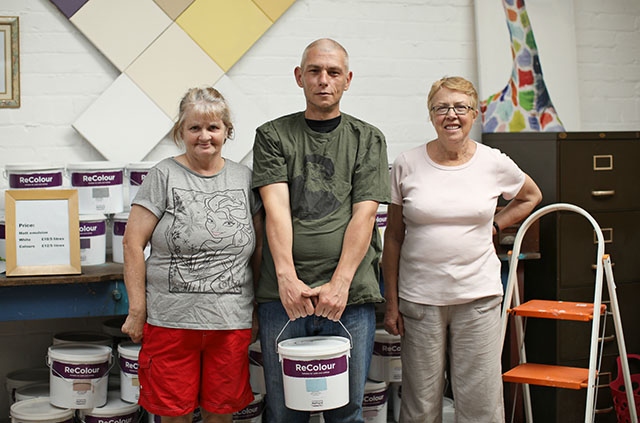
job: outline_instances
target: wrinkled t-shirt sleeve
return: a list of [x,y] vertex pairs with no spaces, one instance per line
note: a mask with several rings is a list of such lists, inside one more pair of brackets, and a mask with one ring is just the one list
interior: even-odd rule
[[287,181],[287,167],[280,140],[276,132],[271,124],[267,123],[257,129],[253,149],[253,165],[252,188],[257,188],[274,183],[283,182]]
[[366,143],[362,143],[365,147],[360,149],[358,160],[353,177],[353,192],[352,199],[353,203],[370,200],[376,201],[380,203],[389,203],[391,198],[390,191],[390,180],[386,141],[383,134],[378,131],[372,131]]

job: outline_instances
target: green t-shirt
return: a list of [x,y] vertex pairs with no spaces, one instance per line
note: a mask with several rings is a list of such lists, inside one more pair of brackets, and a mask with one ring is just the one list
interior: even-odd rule
[[[266,123],[257,129],[253,153],[253,189],[273,183],[286,182],[289,186],[293,231],[293,256],[298,277],[313,288],[330,280],[340,257],[344,234],[352,215],[352,204],[368,200],[384,203],[390,202],[390,187],[386,141],[382,132],[373,126],[344,113],[337,128],[328,133],[313,132],[308,126],[301,111]],[[378,229],[374,227],[370,246],[355,275],[350,288],[348,304],[358,304],[383,301],[379,289],[379,261],[382,245]],[[259,302],[279,300],[275,268],[268,244],[265,239],[261,275],[256,296]]]

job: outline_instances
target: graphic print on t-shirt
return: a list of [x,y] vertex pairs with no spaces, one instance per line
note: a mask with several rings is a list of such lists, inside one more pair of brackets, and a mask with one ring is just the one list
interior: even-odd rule
[[339,200],[334,196],[333,191],[335,182],[333,178],[335,174],[334,163],[330,158],[317,155],[307,155],[304,159],[304,173],[293,178],[290,186],[292,210],[292,215],[302,220],[314,220],[324,217],[339,208],[340,204]]
[[166,239],[172,253],[169,275],[169,292],[212,293],[241,294],[240,286],[245,279],[245,266],[238,266],[234,264],[243,250],[252,243],[251,217],[247,206],[248,202],[243,190],[228,190],[211,193],[198,192],[176,188],[172,190],[175,209],[174,220],[166,232]]

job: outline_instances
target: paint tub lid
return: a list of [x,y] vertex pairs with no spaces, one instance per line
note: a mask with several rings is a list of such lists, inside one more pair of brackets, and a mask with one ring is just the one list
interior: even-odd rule
[[60,170],[64,169],[64,166],[60,164],[36,163],[37,162],[24,162],[26,163],[5,164],[4,169],[9,172],[12,171],[33,171],[31,172],[39,171],[43,171]]
[[53,345],[62,344],[90,344],[110,346],[114,342],[111,336],[102,332],[92,331],[70,331],[66,332],[62,332],[54,334],[53,339]]
[[116,221],[127,221],[129,217],[130,212],[126,211],[128,212],[120,212],[113,215],[113,220]]
[[278,343],[278,353],[289,356],[315,358],[323,356],[329,356],[345,352],[350,349],[350,339],[338,336],[311,336],[309,337],[301,337],[288,339]]
[[107,334],[113,337],[122,338],[128,338],[128,335],[122,332],[121,328],[124,323],[126,319],[126,315],[124,315],[105,320],[102,324],[102,330]]
[[78,216],[80,222],[87,222],[102,221],[106,220],[106,216],[103,214],[82,214]]
[[365,388],[365,393],[376,392],[382,391],[387,389],[388,385],[385,381],[380,382],[374,381],[370,379],[366,381]]
[[72,409],[56,407],[50,404],[50,397],[42,397],[38,398],[28,399],[14,403],[10,408],[10,413],[13,418],[20,421],[51,421],[55,420],[60,421],[65,421],[72,418],[74,414],[74,410]]
[[49,358],[61,360],[67,362],[89,364],[101,363],[110,357],[112,349],[108,346],[100,345],[74,344],[62,344],[58,345],[53,345],[48,348],[48,352]]
[[12,371],[6,375],[6,380],[7,390],[12,390],[8,388],[19,382],[27,382],[27,384],[38,382],[48,381],[50,376],[48,367],[37,367],[33,368],[28,368],[20,369]]
[[390,334],[384,329],[377,329],[375,332],[375,341],[378,342],[389,342],[396,343],[401,341],[401,336],[399,335],[394,335]]
[[132,359],[137,359],[141,348],[141,344],[132,342],[123,342],[118,345],[118,352],[121,356]]
[[120,170],[124,169],[124,165],[120,163],[107,161],[90,161],[86,162],[82,162],[67,164],[66,168],[69,170]]
[[21,400],[44,397],[49,397],[50,393],[50,387],[48,382],[39,382],[22,386],[17,388],[15,393],[16,401]]
[[107,394],[107,401],[105,405],[91,409],[81,410],[81,416],[108,417],[113,417],[125,415],[133,413],[139,410],[139,405],[135,403],[129,403],[122,400],[119,391],[109,391]]
[[129,170],[147,170],[151,168],[157,164],[157,162],[153,161],[143,161],[139,162],[135,162],[129,163],[125,167]]
[[257,340],[255,341],[249,345],[249,351],[257,352],[261,352],[261,345],[260,340]]

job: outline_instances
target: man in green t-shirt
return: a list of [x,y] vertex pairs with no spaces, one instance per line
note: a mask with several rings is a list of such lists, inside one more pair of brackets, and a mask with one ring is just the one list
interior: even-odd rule
[[[345,336],[351,339],[349,366],[349,401],[342,407],[324,410],[322,400],[309,403],[309,409],[321,409],[326,423],[363,423],[362,402],[375,335],[375,303],[383,301],[379,288],[379,260],[382,242],[374,221],[379,204],[390,202],[388,162],[385,136],[375,127],[340,111],[340,100],[352,81],[346,50],[333,39],[322,39],[312,42],[304,51],[300,66],[295,68],[296,83],[304,90],[306,109],[265,123],[257,129],[253,153],[253,187],[259,189],[266,210],[266,234],[260,278],[256,293],[267,394],[266,421],[281,423],[308,422],[309,412],[286,408],[282,373],[276,345],[285,339],[306,336]],[[315,384],[314,390],[323,391],[322,384]],[[317,392],[316,397],[323,398],[323,392]]]

